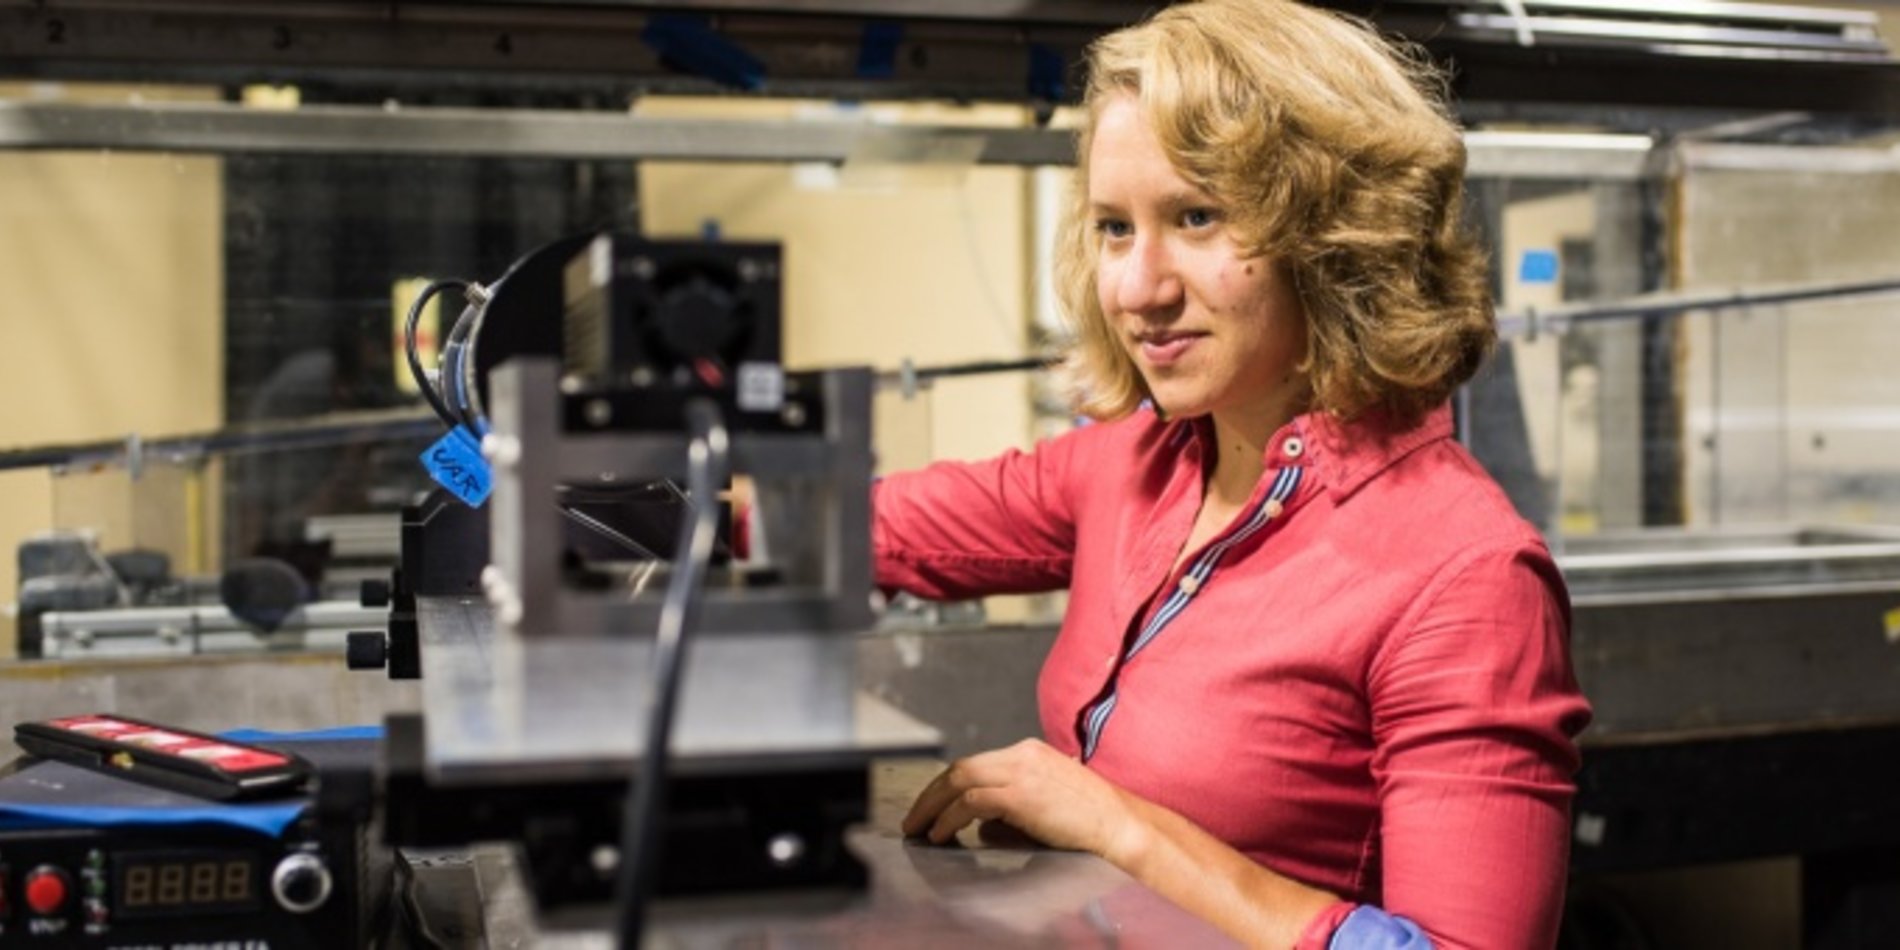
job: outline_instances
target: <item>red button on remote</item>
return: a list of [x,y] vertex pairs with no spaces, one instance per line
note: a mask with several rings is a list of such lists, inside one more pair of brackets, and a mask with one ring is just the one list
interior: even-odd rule
[[44,916],[56,914],[66,902],[70,888],[65,873],[51,866],[41,866],[28,873],[25,880],[26,903],[36,913]]

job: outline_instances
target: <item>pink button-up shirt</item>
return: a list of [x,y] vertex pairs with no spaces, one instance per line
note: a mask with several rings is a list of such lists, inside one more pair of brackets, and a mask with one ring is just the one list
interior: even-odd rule
[[1310,927],[1302,946],[1321,947],[1356,901],[1414,920],[1442,947],[1528,948],[1553,945],[1566,873],[1568,814],[1578,756],[1573,739],[1590,718],[1567,655],[1568,603],[1563,583],[1541,539],[1451,434],[1450,411],[1442,407],[1409,431],[1304,414],[1273,436],[1255,497],[1232,526],[1175,567],[1199,509],[1213,438],[1206,420],[1163,421],[1147,409],[982,463],[944,463],[882,480],[875,491],[873,536],[878,583],[936,599],[1069,588],[1068,613],[1039,679],[1043,737],[1128,791],[1178,812],[1270,869],[1345,898]]

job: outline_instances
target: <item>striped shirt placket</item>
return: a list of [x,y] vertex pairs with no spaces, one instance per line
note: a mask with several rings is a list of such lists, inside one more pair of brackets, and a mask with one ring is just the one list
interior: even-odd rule
[[[1226,553],[1256,533],[1283,510],[1284,502],[1293,495],[1300,481],[1302,469],[1296,466],[1280,470],[1262,503],[1241,527],[1209,547],[1182,578],[1168,598],[1135,638],[1123,658],[1124,666],[1159,634],[1188,604],[1204,585]],[[1109,693],[1088,710],[1084,717],[1082,760],[1087,761],[1095,752],[1104,729],[1118,701],[1118,689],[1111,683]]]

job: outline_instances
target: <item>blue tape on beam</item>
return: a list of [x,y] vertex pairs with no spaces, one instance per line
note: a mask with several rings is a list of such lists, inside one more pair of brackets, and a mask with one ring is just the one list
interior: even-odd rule
[[1053,48],[1042,44],[1031,44],[1028,51],[1028,92],[1033,97],[1059,103],[1064,98],[1066,64],[1061,54]]
[[896,23],[872,22],[865,25],[861,37],[857,69],[857,77],[868,79],[889,79],[895,76],[897,52],[904,35],[903,25]]
[[641,39],[672,67],[733,88],[756,91],[762,87],[766,71],[763,63],[711,28],[705,18],[678,14],[660,14],[649,17]]
[[1551,284],[1556,282],[1559,274],[1560,262],[1558,253],[1548,250],[1527,250],[1521,255],[1519,273],[1519,282],[1527,284]]

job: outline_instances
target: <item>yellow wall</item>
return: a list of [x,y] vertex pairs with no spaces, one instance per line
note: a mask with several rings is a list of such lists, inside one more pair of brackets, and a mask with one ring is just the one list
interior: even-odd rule
[[[222,302],[220,169],[216,158],[161,154],[0,152],[0,379],[0,448],[214,428],[222,418]],[[15,551],[22,538],[54,526],[53,493],[45,470],[0,473],[0,603],[12,604],[17,585]],[[110,517],[109,530],[125,530],[123,495],[101,499],[89,491],[87,500],[65,503],[58,519],[66,525]],[[79,98],[69,87],[0,85],[0,98]],[[13,652],[12,612],[0,622],[0,656]],[[203,94],[141,88],[144,98],[197,97]],[[128,89],[92,89],[84,97],[124,100]]]

